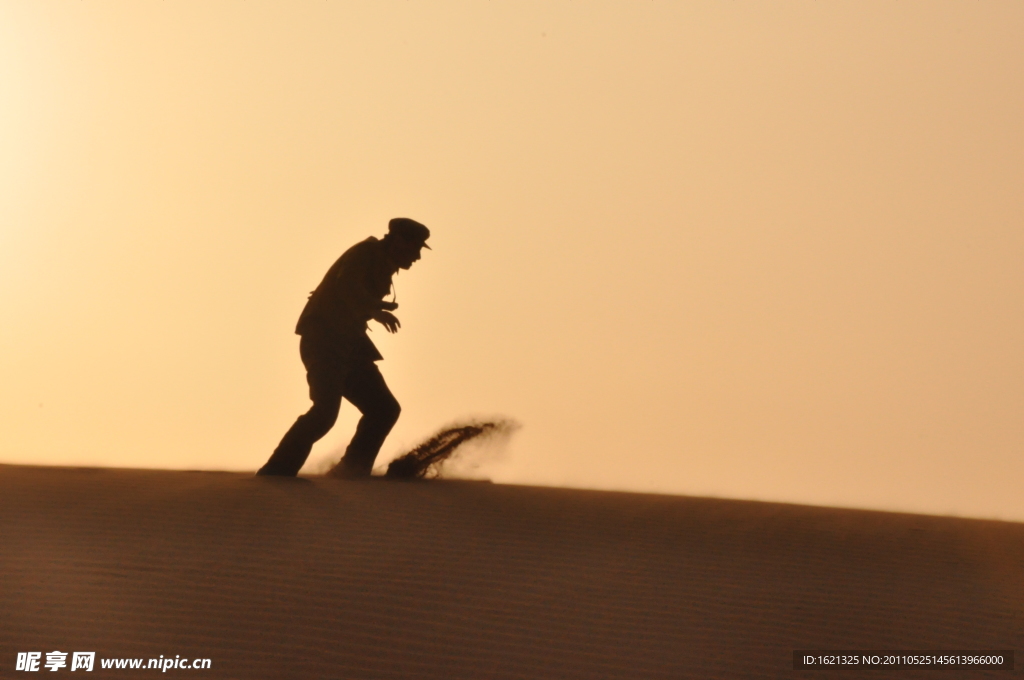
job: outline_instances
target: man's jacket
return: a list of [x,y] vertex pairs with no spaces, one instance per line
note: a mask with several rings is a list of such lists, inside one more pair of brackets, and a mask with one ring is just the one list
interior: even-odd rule
[[391,290],[393,274],[396,270],[385,252],[383,242],[375,237],[370,237],[348,249],[332,266],[319,285],[311,294],[297,324],[296,333],[302,336],[314,336],[331,344],[336,350],[374,361],[383,358],[366,335],[368,321],[381,307],[382,300]]

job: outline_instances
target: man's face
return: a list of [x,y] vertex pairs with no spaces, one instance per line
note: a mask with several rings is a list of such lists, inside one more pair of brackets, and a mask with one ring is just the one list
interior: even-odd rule
[[403,238],[398,238],[395,243],[395,247],[392,255],[396,265],[401,269],[408,270],[421,256],[422,244],[417,242],[410,241]]

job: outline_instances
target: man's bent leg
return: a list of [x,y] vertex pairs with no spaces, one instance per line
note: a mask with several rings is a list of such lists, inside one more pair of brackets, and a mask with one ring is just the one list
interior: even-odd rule
[[295,476],[309,456],[313,444],[324,436],[335,424],[340,408],[348,365],[338,355],[335,347],[329,338],[305,335],[300,340],[300,355],[307,372],[310,399],[314,404],[305,415],[300,416],[285,435],[267,463],[258,471],[256,475],[278,475]]
[[371,473],[374,461],[384,441],[397,421],[401,410],[399,404],[387,386],[376,364],[369,362],[353,369],[345,383],[344,397],[353,403],[363,413],[355,433],[338,468],[339,475],[349,477],[367,476]]
[[266,464],[258,471],[256,475],[276,475],[295,476],[308,457],[314,443],[323,437],[335,424],[340,409],[341,399],[340,395],[335,398],[324,399],[316,401],[306,414],[299,417],[283,438]]

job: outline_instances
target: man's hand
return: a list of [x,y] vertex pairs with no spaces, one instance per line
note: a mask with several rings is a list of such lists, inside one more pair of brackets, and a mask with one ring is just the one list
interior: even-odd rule
[[395,333],[400,327],[400,322],[395,316],[388,311],[380,310],[374,314],[372,318],[383,325],[390,333]]
[[398,304],[396,302],[382,301],[380,304],[380,308],[387,311],[394,311],[398,308]]

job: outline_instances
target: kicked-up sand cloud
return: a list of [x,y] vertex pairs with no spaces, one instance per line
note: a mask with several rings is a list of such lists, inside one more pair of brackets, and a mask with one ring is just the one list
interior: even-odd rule
[[[385,476],[392,479],[426,479],[457,475],[464,469],[477,467],[484,458],[497,456],[510,438],[522,425],[509,418],[498,418],[491,420],[475,420],[461,421],[445,427],[412,449],[393,460],[388,467]],[[466,455],[469,450],[474,451],[472,456]]]

